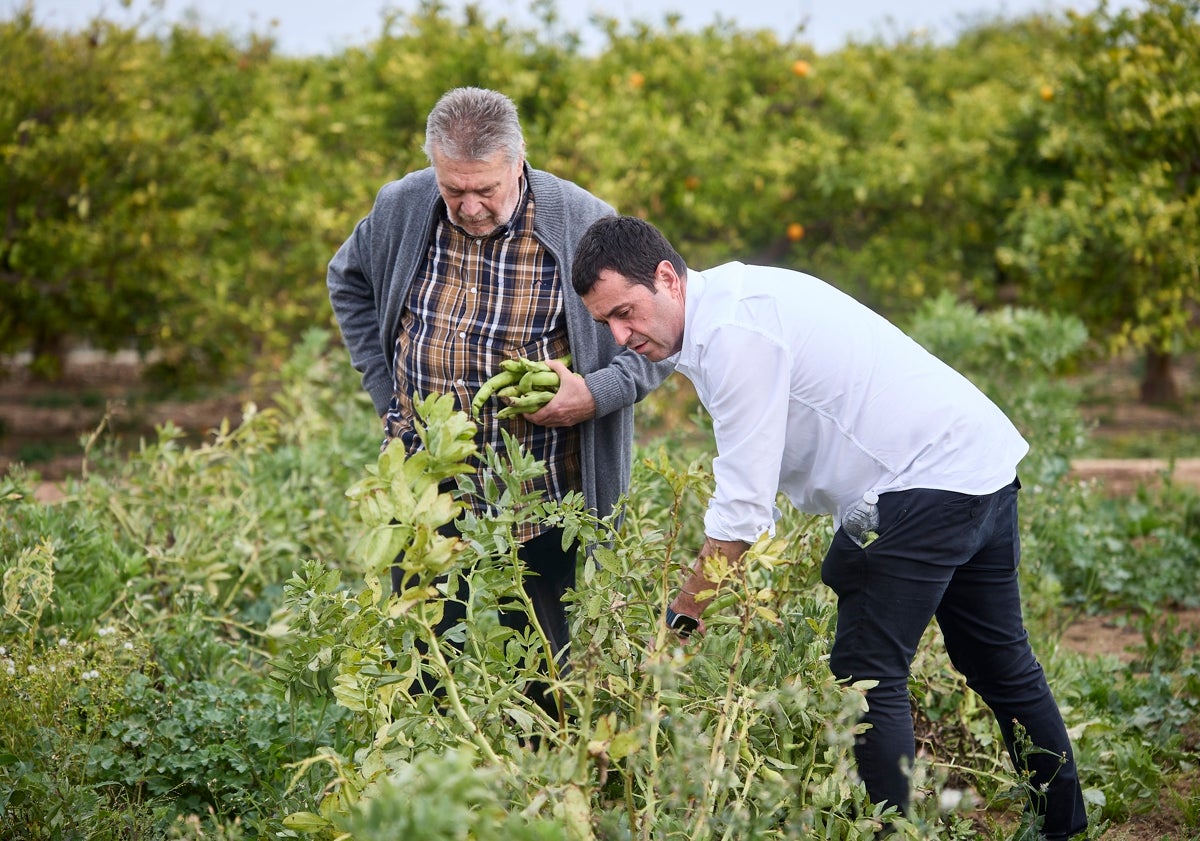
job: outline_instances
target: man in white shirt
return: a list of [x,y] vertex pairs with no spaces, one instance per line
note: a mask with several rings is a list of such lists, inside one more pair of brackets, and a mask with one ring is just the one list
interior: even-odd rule
[[[838,527],[822,565],[822,579],[838,595],[838,622],[829,665],[837,678],[879,682],[867,692],[867,729],[855,740],[856,761],[870,799],[906,810],[909,802],[908,770],[916,756],[907,678],[917,645],[932,618],[937,616],[951,661],[994,712],[1016,768],[1029,769],[1044,838],[1063,841],[1087,829],[1087,819],[1068,734],[1023,625],[1017,571],[1019,560],[1016,466],[1029,447],[1005,414],[971,383],[871,310],[817,278],[789,270],[731,263],[703,272],[691,271],[655,226],[630,216],[595,221],[577,247],[572,280],[593,318],[608,325],[616,341],[653,361],[676,357],[676,368],[691,380],[713,423],[718,455],[712,464],[716,486],[705,517],[705,541],[691,575],[668,608],[667,623],[680,630],[703,629],[698,593],[714,588],[702,573],[704,558],[717,551],[734,561],[763,533],[773,532],[778,492],[804,512],[832,515]],[[1023,756],[1014,741],[1014,719],[1039,750]]]

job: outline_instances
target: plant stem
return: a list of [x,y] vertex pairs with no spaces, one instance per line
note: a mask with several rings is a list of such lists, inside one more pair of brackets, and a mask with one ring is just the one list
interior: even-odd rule
[[437,635],[428,623],[422,622],[422,629],[425,633],[426,642],[430,656],[434,658],[449,705],[455,716],[470,735],[473,742],[490,762],[499,766],[504,764],[479,729],[476,723],[465,710],[449,665],[441,651]]

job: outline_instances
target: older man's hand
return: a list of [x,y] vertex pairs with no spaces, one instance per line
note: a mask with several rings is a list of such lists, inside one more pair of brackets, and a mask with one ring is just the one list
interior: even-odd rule
[[576,425],[594,417],[596,409],[595,401],[582,375],[572,372],[563,364],[556,360],[547,360],[548,367],[559,375],[560,383],[555,397],[535,412],[523,416],[530,422],[549,427],[566,427]]

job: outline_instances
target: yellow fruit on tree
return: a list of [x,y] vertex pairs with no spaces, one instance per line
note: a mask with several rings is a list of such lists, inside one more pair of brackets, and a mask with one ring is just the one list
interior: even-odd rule
[[790,241],[795,242],[801,240],[805,234],[805,228],[800,222],[792,222],[787,227],[787,236]]
[[1047,84],[1040,87],[1040,96],[1043,101],[1050,102],[1054,97],[1054,89],[1051,85]]
[[629,85],[635,89],[641,89],[645,82],[645,78],[644,74],[638,71],[633,71],[629,77]]
[[792,72],[799,77],[807,77],[811,71],[811,66],[808,61],[801,59],[796,59],[792,65]]

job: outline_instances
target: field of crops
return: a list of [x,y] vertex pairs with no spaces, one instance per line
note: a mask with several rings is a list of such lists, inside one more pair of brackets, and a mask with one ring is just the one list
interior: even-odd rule
[[[155,32],[97,21],[78,33],[46,30],[27,6],[0,20],[0,353],[11,376],[0,396],[38,394],[17,423],[0,416],[6,459],[0,482],[0,841],[308,838],[317,841],[872,839],[888,815],[867,800],[851,759],[864,688],[834,681],[827,664],[837,607],[818,572],[832,524],[790,510],[737,568],[714,568],[721,586],[704,635],[684,643],[662,625],[664,605],[700,546],[713,457],[711,424],[682,380],[673,377],[639,404],[634,476],[619,520],[593,518],[574,497],[552,504],[523,490],[543,467],[518,449],[474,453],[469,416],[434,394],[420,404],[426,451],[410,459],[379,451],[379,422],[332,327],[324,268],[383,183],[423,165],[423,117],[445,89],[472,83],[504,90],[519,106],[531,164],[578,182],[622,211],[654,221],[696,267],[737,259],[812,271],[882,312],[971,379],[1011,416],[1032,447],[1021,466],[1022,592],[1028,629],[1072,735],[1095,840],[1200,839],[1200,587],[1200,492],[1166,474],[1115,493],[1074,473],[1080,455],[1197,456],[1194,420],[1168,434],[1097,438],[1092,421],[1134,405],[1191,419],[1200,286],[1200,0],[1148,0],[1144,7],[981,22],[947,45],[913,38],[857,44],[826,56],[766,32],[610,26],[601,52],[471,15],[456,21],[436,2],[388,20],[376,42],[332,56],[283,57],[268,38],[235,39],[184,24]],[[919,741],[912,814],[894,823],[896,839],[1033,840],[1038,830],[1023,808],[1038,793],[1008,757],[990,713],[948,663],[935,625],[918,653],[910,684]],[[581,542],[568,658],[547,677],[558,715],[531,700],[549,645],[536,624],[521,633],[497,622],[498,605],[528,612],[513,534],[530,519],[556,525]],[[63,370],[79,348],[136,359],[136,387],[116,390],[110,369],[92,387],[72,388]],[[474,598],[448,641],[434,637],[440,602],[427,598],[440,576],[470,579]],[[1115,357],[1132,361],[1133,395],[1104,407],[1083,376]],[[474,456],[487,462],[494,482],[437,493]],[[388,566],[402,549],[412,586],[392,597]],[[456,494],[483,497],[491,516],[461,515]],[[1119,632],[1117,645],[1080,644],[1080,628]],[[455,517],[464,541],[449,541],[437,530]],[[441,693],[409,693],[415,679],[435,680]],[[212,395],[205,412],[187,413],[195,394]]]
[[[447,570],[473,578],[477,597],[462,631],[465,654],[416,656],[412,642],[429,636],[436,617],[422,598],[386,599],[380,524],[402,510],[419,535],[451,511],[444,505],[410,508],[420,489],[463,456],[464,416],[431,401],[424,417],[436,446],[421,471],[375,457],[375,421],[330,335],[315,330],[281,373],[269,408],[246,407],[244,419],[191,446],[169,425],[133,455],[96,445],[58,503],[35,502],[36,475],[16,467],[3,478],[0,545],[4,560],[0,781],[4,838],[422,838],[870,838],[879,816],[854,782],[848,745],[862,698],[854,687],[835,684],[825,664],[835,608],[817,573],[829,522],[788,513],[775,540],[754,547],[742,577],[730,577],[705,637],[684,647],[659,622],[666,593],[699,544],[700,514],[710,489],[706,420],[672,379],[641,406],[644,425],[661,431],[642,444],[625,520],[618,530],[586,517],[575,503],[554,507],[518,494],[521,479],[541,468],[518,455],[494,454],[496,518],[465,523],[470,548],[428,545],[414,569],[426,578]],[[1200,497],[1172,484],[1115,500],[1064,475],[1071,450],[1087,439],[1072,394],[1057,377],[997,362],[1022,337],[1041,341],[1049,326],[1028,312],[1025,332],[1001,336],[988,315],[931,305],[911,329],[944,354],[953,335],[998,337],[957,351],[970,373],[1041,437],[1023,470],[1026,611],[1035,642],[1073,734],[1097,838],[1192,837],[1198,831],[1196,755],[1200,689],[1196,631],[1172,618],[1173,608],[1198,606],[1195,578]],[[1021,833],[1022,780],[1007,762],[989,714],[946,662],[933,629],[914,666],[912,686],[920,736],[916,811],[901,837],[1001,839]],[[517,595],[511,529],[526,517],[548,518],[604,548],[582,560],[574,604],[572,669],[553,685],[571,715],[554,721],[524,695],[545,645],[538,633],[517,637],[496,624],[492,607]],[[1074,619],[1100,614],[1135,631],[1131,650],[1082,656],[1062,639]],[[432,672],[450,689],[444,697],[410,696],[403,688],[418,671]]]

